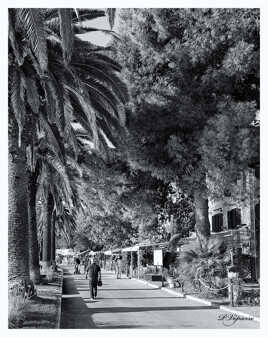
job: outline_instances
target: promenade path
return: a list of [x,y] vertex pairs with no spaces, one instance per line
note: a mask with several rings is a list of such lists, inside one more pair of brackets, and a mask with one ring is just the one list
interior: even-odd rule
[[[92,301],[89,296],[89,287],[84,275],[73,275],[73,267],[64,267],[64,275],[62,304],[61,321],[60,329],[102,329],[139,328],[143,329],[148,328],[174,328],[189,329],[215,328],[219,329],[252,328],[259,328],[259,323],[254,321],[242,320],[237,321],[230,327],[225,326],[219,317],[223,315],[230,315],[230,314],[215,307],[204,305],[188,299],[176,297],[160,289],[156,289],[143,284],[136,280],[130,280],[125,278],[117,280],[112,272],[102,272],[103,287],[98,288],[98,295],[96,300]],[[231,324],[233,321],[224,320],[225,324]]]

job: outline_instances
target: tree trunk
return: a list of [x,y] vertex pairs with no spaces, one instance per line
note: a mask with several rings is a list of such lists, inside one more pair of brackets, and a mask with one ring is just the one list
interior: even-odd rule
[[54,211],[52,216],[51,231],[51,259],[53,267],[55,268],[55,255],[56,257],[55,250],[55,222],[56,218],[55,211]]
[[48,270],[51,264],[51,225],[52,221],[53,203],[53,197],[51,193],[49,191],[46,207],[46,216],[47,220],[45,226],[44,224],[43,233],[43,245],[42,256],[43,260],[42,263],[45,274],[48,274]]
[[208,214],[208,199],[204,198],[201,191],[195,191],[194,195],[195,217],[195,223],[196,221],[195,228],[197,237],[202,248],[206,245],[206,244],[210,235],[210,226]]
[[39,255],[39,251],[37,231],[36,207],[37,180],[39,175],[40,169],[40,164],[38,160],[36,166],[34,173],[33,171],[29,176],[29,182],[28,186],[29,192],[29,257],[30,277],[34,284],[38,284],[40,281],[40,276]]
[[43,238],[41,238],[39,246],[39,260],[42,261],[43,261]]
[[[28,233],[28,207],[27,186],[26,153],[25,143],[22,143],[19,149],[17,145],[18,140],[16,135],[9,135],[9,163],[8,186],[8,278],[10,282],[14,282],[24,280],[29,281],[29,256]],[[13,133],[14,125],[11,132]]]

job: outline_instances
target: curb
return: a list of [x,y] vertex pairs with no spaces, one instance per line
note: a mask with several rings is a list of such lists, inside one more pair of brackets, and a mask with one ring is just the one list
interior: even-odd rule
[[213,306],[217,305],[219,309],[229,312],[233,314],[249,318],[255,321],[260,322],[260,317],[257,317],[238,310],[233,309],[224,305],[215,304],[213,301],[210,301],[195,297],[196,296],[186,295],[185,297],[194,301],[209,305],[209,306]]
[[61,315],[61,310],[62,298],[63,282],[63,270],[62,268],[58,268],[58,270],[60,273],[60,282],[59,286],[60,288],[59,305],[58,313],[57,318],[57,323],[55,328],[58,329],[60,329]]
[[185,298],[201,303],[209,306],[215,306],[215,304],[214,304],[210,301],[200,298],[194,297],[196,296],[189,295],[185,295]]
[[140,282],[149,286],[153,288],[156,288],[162,290],[178,297],[183,298],[185,297],[185,295],[181,293],[173,291],[170,289],[159,286],[161,287],[159,287],[153,284],[148,281],[141,280],[136,278],[132,278],[131,280],[134,280]]
[[142,280],[135,278],[130,279],[134,280],[155,288],[158,288],[169,293],[179,297],[181,298],[185,298],[210,306],[216,306],[220,309],[234,314],[237,315],[249,318],[255,321],[260,322],[260,318],[240,311],[239,310],[235,310],[223,305],[218,305],[210,301],[200,298],[190,295],[185,295],[181,293],[178,293],[167,288],[159,287],[150,283],[150,282]]
[[161,288],[155,285],[150,283],[150,282],[142,280],[136,278],[132,278],[129,280],[134,280],[149,286],[156,289],[159,288],[159,289]]
[[235,310],[231,308],[224,305],[215,304],[213,301],[210,301],[195,297],[195,296],[190,295],[186,295],[185,297],[194,301],[200,302],[201,303],[206,304],[210,306],[218,306],[219,309],[229,312],[233,314],[249,318],[255,321],[260,322],[260,318],[244,312],[237,310]]
[[179,292],[172,291],[171,289],[167,288],[162,288],[160,289],[166,292],[176,296],[180,298],[185,298],[185,295],[183,293]]

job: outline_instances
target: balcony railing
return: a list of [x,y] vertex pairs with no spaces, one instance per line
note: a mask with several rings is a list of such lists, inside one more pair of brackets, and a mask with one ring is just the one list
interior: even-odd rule
[[211,238],[219,238],[223,239],[228,248],[241,248],[248,254],[253,254],[253,250],[254,244],[252,234],[250,230],[247,226],[245,226],[238,229],[228,230],[216,233],[211,233]]

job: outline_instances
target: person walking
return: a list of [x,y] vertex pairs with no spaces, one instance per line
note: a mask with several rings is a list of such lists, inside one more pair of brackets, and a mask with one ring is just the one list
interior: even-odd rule
[[86,272],[85,275],[85,279],[89,278],[88,277],[89,269],[90,264],[91,266],[91,260],[89,257],[87,260]]
[[117,260],[116,261],[116,270],[117,274],[116,275],[117,279],[120,279],[121,278],[122,268],[122,256],[119,256]]
[[80,274],[80,260],[77,256],[75,259],[75,267],[74,274]]
[[85,275],[87,271],[88,261],[88,257],[86,256],[84,256],[83,261],[84,273]]
[[90,299],[93,300],[97,297],[97,288],[98,284],[101,280],[101,271],[100,267],[97,263],[97,262],[96,258],[93,258],[93,260],[92,264],[89,264],[88,267],[88,272],[87,272],[89,280]]

